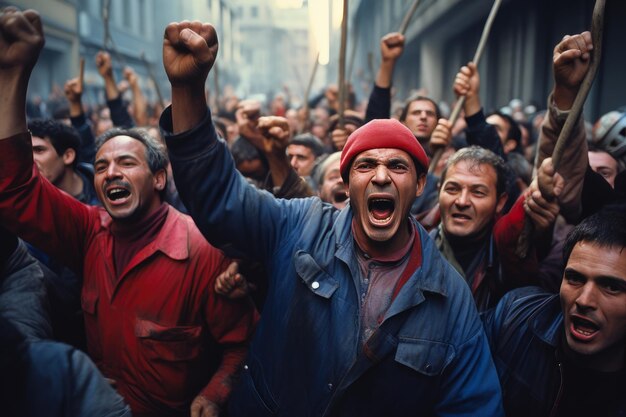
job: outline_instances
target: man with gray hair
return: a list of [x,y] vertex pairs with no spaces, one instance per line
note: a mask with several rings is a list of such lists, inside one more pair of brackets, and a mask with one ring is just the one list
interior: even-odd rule
[[6,7],[0,16],[0,110],[7,117],[0,127],[0,215],[3,226],[58,259],[83,276],[81,302],[84,313],[88,352],[105,377],[109,378],[130,406],[134,415],[143,416],[215,416],[229,395],[235,374],[247,350],[247,342],[254,328],[256,314],[248,300],[231,300],[215,295],[214,279],[229,264],[223,254],[205,241],[191,219],[163,201],[167,180],[168,157],[164,145],[141,130],[111,130],[97,140],[94,185],[102,207],[88,206],[57,189],[33,167],[31,136],[27,130],[24,106],[29,77],[44,43],[41,19],[35,11],[20,12]]
[[[503,159],[491,151],[477,146],[471,146],[460,150],[450,157],[442,174],[439,198],[440,225],[430,233],[443,255],[465,278],[472,291],[479,311],[493,307],[506,291],[521,286],[530,284],[529,279],[537,276],[538,261],[544,254],[540,249],[549,247],[552,234],[551,227],[560,211],[557,200],[550,202],[541,193],[538,181],[552,185],[557,196],[563,186],[563,178],[554,172],[549,158],[540,169],[539,180],[535,179],[526,193],[518,199],[508,213],[502,217],[502,211],[507,200],[507,167]],[[535,226],[535,233],[532,240],[530,255],[523,259],[516,255],[515,248],[527,217]]]
[[319,196],[323,201],[331,204],[338,209],[342,209],[347,205],[348,201],[347,187],[341,176],[340,169],[340,162],[341,152],[336,152],[329,155],[318,163],[314,170],[314,177],[317,187]]

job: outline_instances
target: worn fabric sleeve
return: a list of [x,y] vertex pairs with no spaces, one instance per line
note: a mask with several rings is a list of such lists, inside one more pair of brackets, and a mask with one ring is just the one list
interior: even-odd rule
[[[558,171],[563,177],[565,181],[564,189],[559,197],[561,212],[568,222],[573,224],[577,223],[582,211],[581,197],[585,174],[588,164],[588,150],[583,119],[579,117],[572,132],[569,142],[561,158]],[[535,170],[539,167],[545,158],[552,156],[558,138],[570,111],[562,111],[556,107],[551,93],[548,99],[548,114],[541,127],[535,164]]]
[[107,100],[107,106],[109,107],[112,123],[113,121],[114,126],[124,128],[130,128],[135,127],[135,123],[128,111],[120,95],[118,97],[111,100]]
[[248,297],[232,300],[215,293],[214,288],[215,279],[229,264],[230,260],[222,256],[221,266],[212,269],[215,274],[209,282],[208,297],[205,315],[209,330],[213,338],[222,348],[222,358],[221,363],[209,382],[201,392],[207,399],[221,407],[225,404],[229,397],[247,353],[249,343],[259,317],[255,307]]
[[490,150],[505,160],[507,159],[499,136],[494,126],[488,123],[487,122],[482,108],[478,113],[465,118],[467,124],[466,133],[466,137],[468,145],[476,145]]
[[8,320],[29,340],[47,339],[52,338],[52,332],[47,295],[44,280],[44,275],[37,260],[29,254],[23,242],[19,243],[8,259],[4,267],[0,272],[0,315]]
[[374,119],[386,119],[390,118],[391,110],[391,87],[387,88],[379,87],[375,83],[369,98],[366,110],[365,123],[366,123]]
[[33,162],[31,135],[25,132],[0,141],[0,164],[3,168],[0,172],[0,220],[4,227],[69,267],[76,272],[82,272],[85,244],[93,230],[94,225],[99,224],[98,209],[88,207],[57,188],[40,175]]
[[175,180],[182,200],[200,230],[210,243],[219,248],[229,245],[246,258],[263,262],[271,260],[272,255],[288,236],[299,233],[299,226],[306,222],[306,211],[311,206],[312,198],[305,199],[277,200],[272,194],[257,189],[248,183],[235,168],[233,159],[224,141],[219,139],[211,122],[211,117],[208,111],[204,119],[193,129],[176,135],[172,133],[171,107],[165,110],[161,116],[160,125],[167,142]]
[[549,250],[552,237],[551,233],[547,233],[538,240],[531,240],[527,257],[523,259],[516,255],[519,236],[523,233],[525,221],[532,221],[527,217],[523,205],[525,195],[521,195],[508,213],[499,219],[494,226],[493,233],[496,246],[500,259],[502,270],[503,284],[507,290],[528,285],[539,285],[537,279],[539,275],[539,260],[546,256]]

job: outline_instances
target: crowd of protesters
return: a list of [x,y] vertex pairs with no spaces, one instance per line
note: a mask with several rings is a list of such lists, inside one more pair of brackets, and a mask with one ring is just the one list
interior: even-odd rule
[[103,80],[106,103],[84,104],[82,77],[71,78],[47,100],[26,96],[30,75],[45,41],[39,14],[9,7],[0,12],[0,269],[0,394],[3,415],[16,416],[489,416],[622,416],[626,411],[626,114],[618,108],[592,124],[578,116],[564,149],[556,144],[589,68],[594,48],[590,32],[565,36],[553,49],[554,84],[543,111],[514,99],[502,109],[486,110],[480,102],[480,73],[472,61],[460,68],[451,88],[464,102],[461,116],[453,125],[439,100],[420,91],[399,104],[392,89],[395,63],[404,51],[404,35],[392,32],[380,40],[381,62],[368,100],[361,104],[350,90],[341,115],[337,86],[329,86],[302,106],[282,92],[266,103],[225,94],[210,106],[204,84],[218,56],[219,42],[213,25],[197,22],[172,23],[164,29],[163,64],[171,86],[171,102],[164,108],[145,99],[136,72],[125,67],[123,83],[116,81],[110,54],[99,52],[95,63]]

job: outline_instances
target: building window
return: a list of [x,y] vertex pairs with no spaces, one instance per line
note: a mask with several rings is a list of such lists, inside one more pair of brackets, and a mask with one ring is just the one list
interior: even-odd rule
[[138,11],[139,19],[138,25],[139,23],[139,33],[143,36],[147,35],[147,26],[146,24],[147,16],[145,4],[145,0],[139,0],[139,9]]
[[253,18],[257,18],[258,16],[258,7],[256,6],[252,6],[250,9],[250,16]]
[[127,1],[126,1],[124,2],[123,3],[123,14],[122,18],[123,22],[125,28],[130,29],[132,28],[132,6],[131,2]]

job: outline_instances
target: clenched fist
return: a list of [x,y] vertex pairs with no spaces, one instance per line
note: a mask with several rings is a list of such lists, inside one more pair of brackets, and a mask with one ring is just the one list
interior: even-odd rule
[[33,10],[28,10],[21,12],[17,9],[13,7],[6,7],[0,15],[0,73],[7,76],[12,75],[18,76],[24,74],[29,75],[37,61],[39,54],[45,43],[41,19],[38,13]]
[[212,25],[196,21],[184,21],[177,23],[171,23],[165,28],[163,47],[163,64],[172,87],[203,85],[215,61],[218,50],[218,40],[216,31]]

